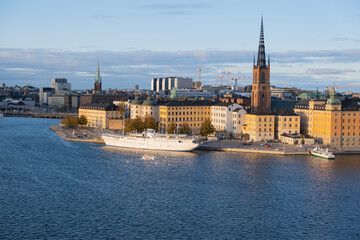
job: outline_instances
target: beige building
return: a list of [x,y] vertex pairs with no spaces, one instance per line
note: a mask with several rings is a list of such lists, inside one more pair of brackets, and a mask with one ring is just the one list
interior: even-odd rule
[[295,114],[290,114],[288,115],[276,115],[275,118],[275,138],[280,138],[278,137],[284,133],[291,134],[301,133],[300,132],[300,116],[299,116]]
[[290,144],[295,145],[299,144],[312,145],[314,144],[314,138],[308,137],[304,137],[303,135],[299,134],[283,134],[279,136],[279,139],[284,142]]
[[143,119],[148,115],[153,116],[157,123],[159,120],[159,105],[153,98],[149,96],[144,102],[138,97],[137,97],[129,104],[130,106],[130,115],[131,119],[136,119],[134,118],[140,117]]
[[275,115],[257,114],[246,114],[246,123],[243,127],[244,133],[250,134],[249,135],[250,140],[255,141],[261,141],[270,140],[274,139],[275,135]]
[[117,110],[117,106],[113,104],[88,103],[87,104],[81,105],[79,109],[79,117],[82,116],[82,115],[86,117],[88,122],[87,126],[89,127],[100,128],[109,128],[109,120],[112,119],[120,119],[122,118],[121,114]]

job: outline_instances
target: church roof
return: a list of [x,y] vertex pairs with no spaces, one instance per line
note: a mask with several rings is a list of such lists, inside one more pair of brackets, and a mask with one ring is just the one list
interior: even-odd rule
[[147,101],[144,101],[142,105],[147,106],[158,106],[159,104],[150,96],[145,100]]
[[136,104],[136,105],[140,105],[144,102],[137,96],[136,95],[135,100],[131,101],[132,106],[133,105]]
[[98,59],[97,65],[97,69],[95,79],[95,83],[101,83],[100,71],[99,66],[99,61]]

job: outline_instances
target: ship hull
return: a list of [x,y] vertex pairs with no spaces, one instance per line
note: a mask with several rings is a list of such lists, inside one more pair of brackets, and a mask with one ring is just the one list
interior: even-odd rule
[[322,158],[329,159],[335,159],[335,156],[333,155],[324,155],[324,154],[313,151],[311,151],[311,155]]
[[146,149],[151,150],[174,151],[178,151],[187,152],[192,151],[200,145],[192,139],[179,139],[157,138],[146,138],[117,135],[111,135],[103,135],[102,137],[106,145],[111,146],[127,148]]

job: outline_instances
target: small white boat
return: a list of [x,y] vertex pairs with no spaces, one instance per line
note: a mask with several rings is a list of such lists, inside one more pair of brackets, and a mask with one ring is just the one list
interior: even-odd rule
[[4,115],[1,111],[0,114],[0,119],[3,119]]
[[314,156],[328,159],[335,159],[335,155],[333,153],[328,151],[328,148],[324,148],[316,147],[314,149],[309,152]]

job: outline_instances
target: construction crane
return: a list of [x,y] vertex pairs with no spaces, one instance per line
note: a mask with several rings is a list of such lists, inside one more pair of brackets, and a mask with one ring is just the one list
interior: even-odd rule
[[233,78],[230,80],[235,81],[235,88],[237,85],[237,80],[242,79],[247,79],[252,77],[236,77],[238,78]]
[[199,84],[201,87],[201,71],[202,69],[206,69],[208,67],[203,67],[199,66],[199,68],[195,70],[199,71]]
[[222,73],[227,74],[228,77],[227,86],[229,89],[229,83],[230,79],[229,78],[229,74],[233,72],[239,72],[239,70],[234,70],[236,71],[226,71]]
[[222,81],[225,76],[223,75],[219,75],[221,76],[215,76],[218,77],[221,79],[221,83],[220,86],[222,86]]

